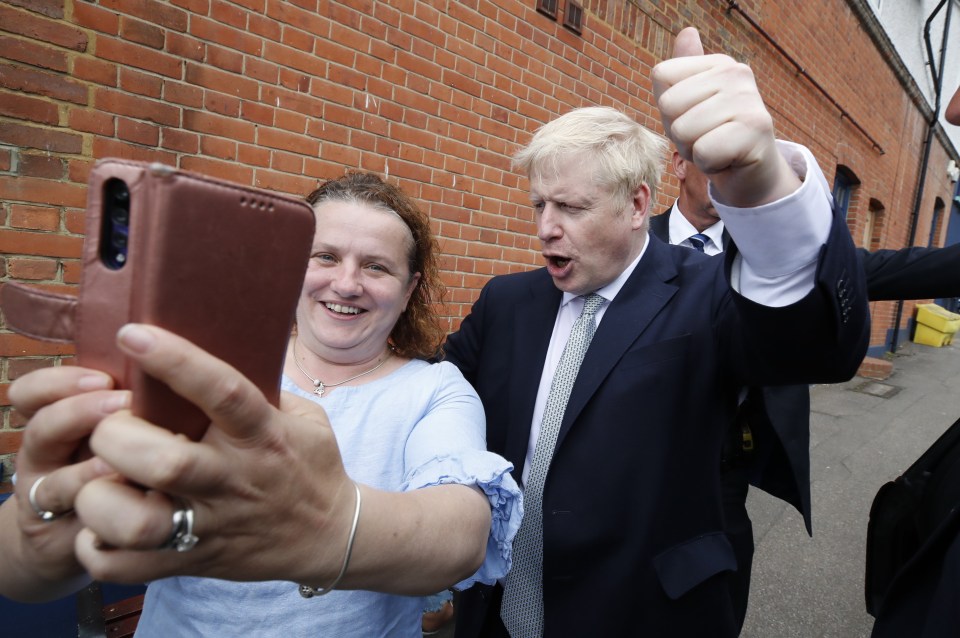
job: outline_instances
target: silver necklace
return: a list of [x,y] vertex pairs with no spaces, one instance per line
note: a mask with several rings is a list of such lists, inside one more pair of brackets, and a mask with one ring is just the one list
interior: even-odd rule
[[295,365],[314,386],[314,393],[322,397],[326,388],[336,387],[361,377],[374,372],[384,365],[392,356],[392,352],[388,351],[387,355],[382,361],[372,368],[337,383],[325,383],[321,380],[317,378],[313,378],[301,365],[296,354],[297,337],[295,336],[293,345],[294,361]]

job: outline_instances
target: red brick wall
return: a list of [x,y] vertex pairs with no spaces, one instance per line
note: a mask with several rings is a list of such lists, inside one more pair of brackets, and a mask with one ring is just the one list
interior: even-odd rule
[[[86,177],[95,159],[111,156],[160,161],[249,184],[299,195],[348,168],[359,167],[388,174],[424,204],[442,241],[450,328],[454,329],[489,276],[536,266],[540,261],[524,181],[510,169],[510,156],[538,125],[573,107],[599,103],[624,109],[650,128],[661,129],[650,92],[649,69],[671,49],[673,34],[690,23],[701,27],[707,49],[726,52],[753,65],[781,136],[810,145],[831,181],[837,164],[848,166],[861,181],[851,212],[851,230],[861,236],[867,203],[876,198],[886,209],[875,235],[881,247],[905,244],[924,130],[923,119],[843,0],[790,3],[756,0],[737,3],[881,145],[883,154],[737,12],[721,1],[636,3],[623,0],[586,0],[582,37],[535,11],[534,0],[341,0],[171,0],[10,0],[0,5],[0,278],[31,281],[54,289],[72,289],[77,282]],[[8,383],[31,368],[56,364],[71,351],[0,331],[0,406],[5,405]],[[928,180],[917,237],[926,242],[935,195],[950,201],[950,187],[942,177]],[[16,450],[22,419],[3,407],[0,458]],[[873,343],[882,343],[892,318],[892,304],[875,304]],[[667,178],[657,211],[677,193],[674,180]],[[931,165],[946,157],[937,143]]]

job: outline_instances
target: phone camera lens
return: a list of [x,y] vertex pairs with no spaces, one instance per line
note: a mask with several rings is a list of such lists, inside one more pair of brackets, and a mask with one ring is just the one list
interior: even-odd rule
[[107,189],[109,190],[110,196],[114,201],[122,206],[130,201],[130,190],[122,180],[114,178],[107,183]]
[[113,245],[119,250],[123,250],[127,247],[128,239],[127,235],[116,230],[113,234],[112,241]]
[[101,210],[100,259],[110,269],[117,270],[123,267],[127,260],[127,252],[130,241],[129,237],[131,216],[131,193],[126,183],[121,179],[113,177],[107,180],[103,187],[103,196]]

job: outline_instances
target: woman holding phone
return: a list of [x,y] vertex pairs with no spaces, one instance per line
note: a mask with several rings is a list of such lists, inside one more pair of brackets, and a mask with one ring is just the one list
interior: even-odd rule
[[[86,577],[123,582],[150,582],[137,636],[234,635],[255,630],[258,635],[419,636],[423,597],[455,584],[492,583],[510,568],[510,545],[521,515],[520,494],[505,460],[485,450],[483,410],[474,391],[451,364],[426,362],[437,354],[443,335],[433,309],[441,294],[436,245],[426,216],[399,189],[370,174],[358,173],[325,183],[308,198],[318,216],[313,248],[297,310],[297,326],[288,346],[280,409],[273,408],[253,385],[233,369],[179,337],[155,327],[129,324],[118,333],[118,345],[133,362],[205,411],[212,427],[197,443],[129,415],[129,393],[113,390],[108,376],[78,367],[51,368],[27,375],[10,387],[11,402],[30,419],[19,458],[17,496],[0,508],[0,594],[22,599],[51,598],[82,585]],[[91,459],[76,456],[90,432]]]

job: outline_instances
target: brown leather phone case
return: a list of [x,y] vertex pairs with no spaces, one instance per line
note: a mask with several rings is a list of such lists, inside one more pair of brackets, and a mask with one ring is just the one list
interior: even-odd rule
[[[196,439],[205,431],[210,419],[163,384],[145,374],[118,351],[114,338],[120,327],[132,321],[165,327],[234,366],[255,383],[272,403],[277,405],[283,362],[313,238],[315,221],[312,209],[303,201],[174,169],[164,165],[109,159],[98,162],[90,174],[81,281],[78,298],[50,294],[11,282],[0,288],[0,300],[9,328],[37,338],[76,342],[78,364],[108,372],[124,387],[133,390],[133,412],[154,423]],[[129,191],[129,219],[119,239],[102,228],[114,205],[111,190],[119,179]],[[105,257],[107,249],[123,243],[126,253],[119,260]]]

